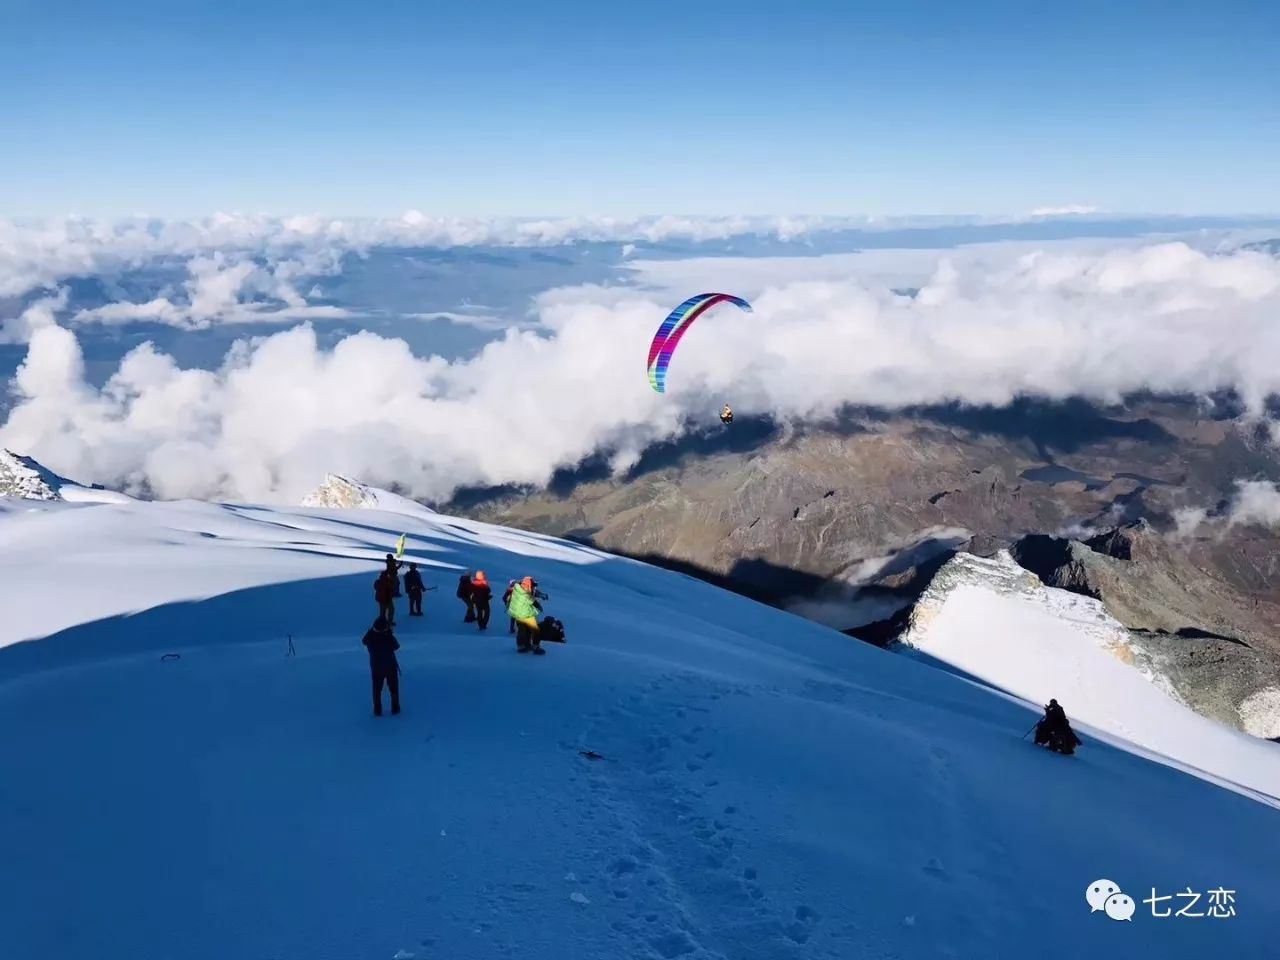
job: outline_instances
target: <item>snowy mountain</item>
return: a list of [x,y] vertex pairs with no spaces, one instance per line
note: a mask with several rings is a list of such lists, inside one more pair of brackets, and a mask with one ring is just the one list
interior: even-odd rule
[[[1280,800],[1280,752],[1263,742],[1209,741],[1202,724],[1105,650],[1112,628],[1087,607],[1042,597],[1001,559],[1007,589],[975,585],[949,569],[916,616],[917,657],[950,658],[950,671],[881,650],[696,580],[552,538],[433,514],[376,490],[378,509],[284,509],[194,502],[42,503],[0,515],[0,728],[15,734],[0,739],[0,922],[6,959],[93,957],[97,960],[590,958],[736,960],[823,958],[1267,956],[1280,923]],[[370,586],[384,553],[402,532],[429,585],[426,617],[400,620],[403,715],[372,718],[362,634],[375,611]],[[487,635],[465,624],[450,588],[459,571],[480,567],[496,582],[528,573],[542,583],[570,641],[540,658],[517,656],[500,617]],[[1158,918],[1141,902],[1131,924],[1090,913],[1084,891],[1104,876],[1134,897],[1224,887],[1236,898],[1231,918]],[[1020,739],[1048,694],[1063,700],[1087,745],[1072,759],[1051,755]],[[1192,759],[1180,736],[1154,739],[1162,722],[1205,748]]]
[[[991,559],[959,553],[939,571],[916,605],[900,645],[1021,699],[1042,704],[1055,697],[1077,718],[1098,730],[1238,787],[1280,797],[1280,748],[1200,716],[1181,702],[1168,680],[1146,663],[1127,630],[1107,613],[1101,601],[1044,585],[1003,550]],[[1257,702],[1254,709],[1265,710],[1268,704]]]
[[17,455],[6,449],[0,448],[0,495],[28,499],[49,501],[62,499],[60,489],[71,482],[45,469],[31,458]]
[[80,485],[47,469],[32,458],[16,454],[0,447],[0,496],[41,501],[108,502],[122,502],[131,498],[99,488]]
[[424,506],[399,495],[375,488],[337,474],[329,473],[321,485],[301,501],[302,507],[349,509],[361,508],[400,511],[413,513],[433,512]]

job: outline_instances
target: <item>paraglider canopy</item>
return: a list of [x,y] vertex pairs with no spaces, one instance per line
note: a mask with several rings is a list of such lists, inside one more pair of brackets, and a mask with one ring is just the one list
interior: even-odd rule
[[751,304],[740,298],[726,293],[704,293],[690,298],[675,308],[662,323],[652,341],[648,356],[648,374],[651,385],[657,393],[665,392],[666,373],[672,356],[681,339],[695,320],[705,312],[722,303],[730,303],[747,312],[752,312]]

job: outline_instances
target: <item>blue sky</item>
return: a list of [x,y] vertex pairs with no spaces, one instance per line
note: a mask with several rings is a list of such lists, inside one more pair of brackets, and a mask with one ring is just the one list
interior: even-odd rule
[[1280,211],[1280,69],[1280,4],[1270,3],[993,3],[708,2],[382,3],[272,2],[88,3],[0,0],[0,216],[153,214],[178,217],[220,210],[386,216],[412,208],[443,215],[706,213],[1000,213],[1086,203],[1114,211],[1270,213]]

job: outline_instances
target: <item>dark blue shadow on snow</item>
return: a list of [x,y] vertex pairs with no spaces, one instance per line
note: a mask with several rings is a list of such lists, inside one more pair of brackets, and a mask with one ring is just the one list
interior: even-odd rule
[[157,656],[180,649],[280,640],[282,655],[289,636],[351,634],[355,647],[377,613],[370,589],[376,565],[371,564],[371,572],[266,585],[199,600],[184,601],[78,625],[52,635],[0,648],[0,682],[31,672],[59,668],[83,662],[153,653]]

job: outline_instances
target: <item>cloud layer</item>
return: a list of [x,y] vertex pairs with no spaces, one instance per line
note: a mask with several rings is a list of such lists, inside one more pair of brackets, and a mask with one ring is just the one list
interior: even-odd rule
[[[0,221],[0,343],[24,343],[34,329],[52,318],[75,325],[92,324],[118,325],[142,321],[195,330],[219,323],[259,323],[347,316],[338,306],[312,303],[318,293],[311,280],[341,273],[349,255],[365,256],[376,250],[413,250],[484,246],[543,248],[586,242],[615,242],[621,262],[640,252],[640,245],[694,248],[716,243],[715,253],[811,253],[825,244],[840,249],[898,243],[916,247],[933,242],[948,245],[983,238],[983,231],[1051,228],[1044,222],[1064,217],[1081,236],[1096,228],[1102,236],[1125,230],[1180,229],[1178,219],[1147,223],[1089,216],[1090,207],[1045,208],[1016,217],[694,217],[662,216],[642,218],[577,217],[539,220],[435,218],[413,211],[388,219],[344,219],[318,216],[274,217],[220,214],[203,219],[175,221],[140,218],[110,222],[79,218],[38,222]],[[135,292],[106,303],[61,300],[64,285],[77,278],[117,279],[140,271],[161,288],[138,293],[147,283],[128,284]],[[38,298],[45,301],[40,309],[23,316]]]
[[[580,241],[702,241],[746,235],[770,235],[786,240],[821,231],[867,227],[880,222],[866,217],[655,217],[631,219],[578,217],[536,220],[508,218],[467,219],[430,217],[413,210],[396,219],[345,219],[317,216],[273,217],[224,214],[188,221],[141,219],[107,221],[79,218],[29,223],[0,219],[0,298],[19,296],[30,291],[55,286],[66,277],[99,275],[166,257],[207,257],[218,254],[233,261],[257,258],[269,265],[292,259],[300,270],[312,275],[330,272],[343,253],[382,247],[448,247],[490,245],[551,246]],[[894,224],[931,223],[933,218],[902,219]]]
[[[1211,256],[1177,242],[1091,253],[1019,253],[1003,264],[943,261],[913,297],[861,278],[774,283],[755,296],[755,313],[708,314],[685,339],[672,365],[667,396],[653,394],[643,373],[648,340],[671,303],[630,289],[592,287],[555,290],[539,298],[537,330],[512,330],[463,362],[417,357],[403,341],[361,332],[323,350],[307,324],[235,346],[217,371],[185,369],[147,344],[128,354],[102,390],[87,385],[77,335],[39,316],[31,319],[27,355],[12,384],[15,401],[0,442],[71,476],[176,497],[297,500],[331,470],[438,499],[462,484],[543,483],[555,469],[602,450],[624,465],[649,443],[679,433],[687,415],[709,424],[723,399],[740,411],[810,419],[831,415],[847,402],[890,407],[952,401],[999,406],[1022,394],[1117,401],[1133,390],[1203,393],[1233,387],[1258,414],[1267,395],[1280,391],[1280,261],[1258,252]],[[239,274],[197,295],[218,298],[247,278]]]

